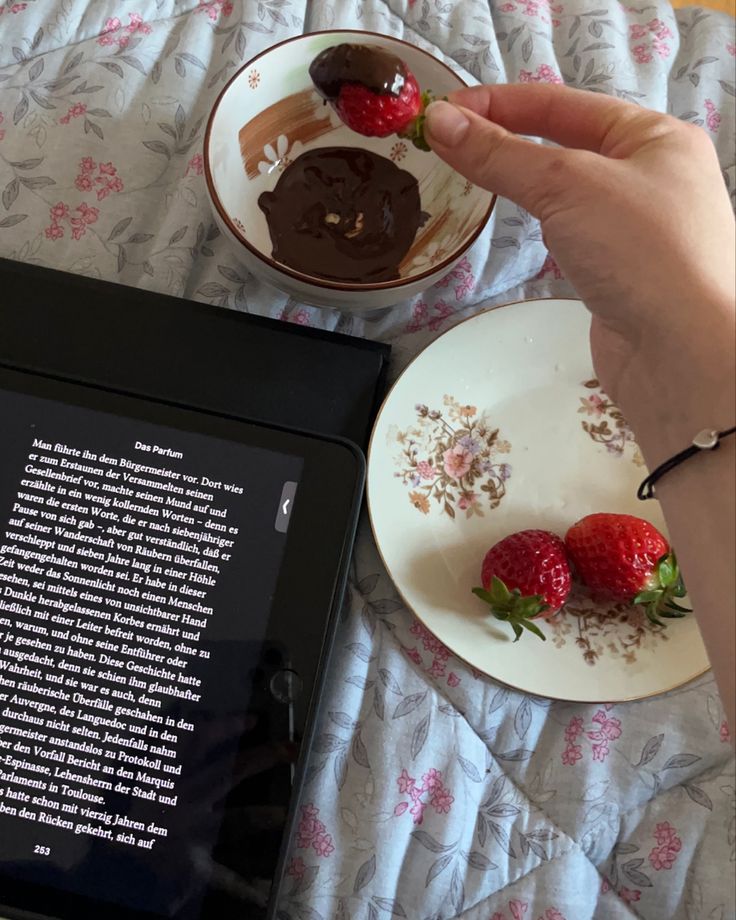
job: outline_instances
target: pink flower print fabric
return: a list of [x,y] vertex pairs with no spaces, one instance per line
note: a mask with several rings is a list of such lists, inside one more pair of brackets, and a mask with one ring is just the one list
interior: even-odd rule
[[682,841],[675,829],[669,822],[665,821],[657,824],[653,835],[658,845],[651,850],[649,857],[649,863],[655,871],[670,870],[673,866],[682,847]]
[[430,768],[422,775],[420,784],[404,767],[396,781],[400,795],[409,797],[396,805],[393,812],[394,817],[400,817],[408,811],[412,818],[414,824],[419,825],[423,823],[425,810],[430,807],[436,814],[445,815],[449,813],[455,800],[450,790],[444,785],[442,772],[434,768]]
[[335,849],[331,835],[327,831],[326,826],[318,817],[320,810],[311,803],[301,807],[301,819],[298,825],[296,839],[297,848],[304,849],[312,848],[319,857],[329,857]]

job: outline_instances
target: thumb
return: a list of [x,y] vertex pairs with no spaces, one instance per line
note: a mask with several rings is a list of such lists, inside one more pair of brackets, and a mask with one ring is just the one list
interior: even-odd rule
[[437,155],[473,183],[513,201],[538,218],[543,218],[546,203],[551,203],[563,189],[563,182],[570,182],[570,158],[585,154],[556,147],[546,147],[522,138],[468,109],[445,101],[435,101],[429,105],[426,111],[425,135],[428,142]]

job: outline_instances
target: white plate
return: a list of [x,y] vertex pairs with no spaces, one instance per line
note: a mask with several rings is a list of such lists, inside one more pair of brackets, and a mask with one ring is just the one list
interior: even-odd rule
[[539,622],[547,637],[546,643],[527,633],[515,644],[509,627],[492,618],[470,589],[480,583],[480,564],[488,548],[507,534],[527,528],[549,529],[561,535],[581,516],[602,510],[642,516],[666,533],[659,503],[637,501],[636,490],[646,471],[626,423],[595,383],[589,348],[589,315],[580,301],[544,299],[506,305],[475,316],[441,335],[407,368],[386,399],[376,423],[369,452],[368,503],[375,538],[386,567],[408,606],[441,641],[474,668],[510,685],[540,696],[591,702],[636,699],[660,693],[691,680],[710,667],[694,616],[670,621],[664,630],[651,627],[639,609],[597,607],[580,588],[563,611],[547,623]]

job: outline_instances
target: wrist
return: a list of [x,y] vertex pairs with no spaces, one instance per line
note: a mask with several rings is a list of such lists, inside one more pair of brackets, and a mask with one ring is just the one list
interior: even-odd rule
[[715,323],[707,329],[695,329],[692,335],[670,348],[664,340],[649,353],[645,352],[633,362],[625,390],[628,396],[621,406],[650,469],[687,447],[698,432],[705,428],[726,429],[736,424],[736,366],[734,358],[734,324],[732,315],[729,322]]

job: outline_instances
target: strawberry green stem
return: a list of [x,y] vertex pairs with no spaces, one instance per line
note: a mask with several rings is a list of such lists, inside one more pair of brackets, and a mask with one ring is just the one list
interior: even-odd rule
[[661,619],[681,618],[693,611],[689,608],[685,608],[676,602],[675,598],[681,599],[686,596],[686,591],[674,553],[670,553],[663,556],[658,560],[654,573],[654,584],[650,587],[636,595],[632,602],[642,606],[650,622],[661,627],[667,626]]
[[499,577],[493,576],[488,590],[481,587],[472,588],[474,594],[489,605],[491,612],[496,619],[507,623],[512,627],[515,637],[514,642],[518,641],[525,629],[546,642],[546,636],[532,620],[550,607],[540,595],[523,596],[517,587],[510,591]]
[[[419,149],[424,151],[429,152],[431,149],[425,137],[426,109],[430,103],[438,99],[429,91],[424,91],[421,97],[421,107],[418,115],[399,134],[399,136],[408,140]],[[445,101],[448,97],[440,97]]]

